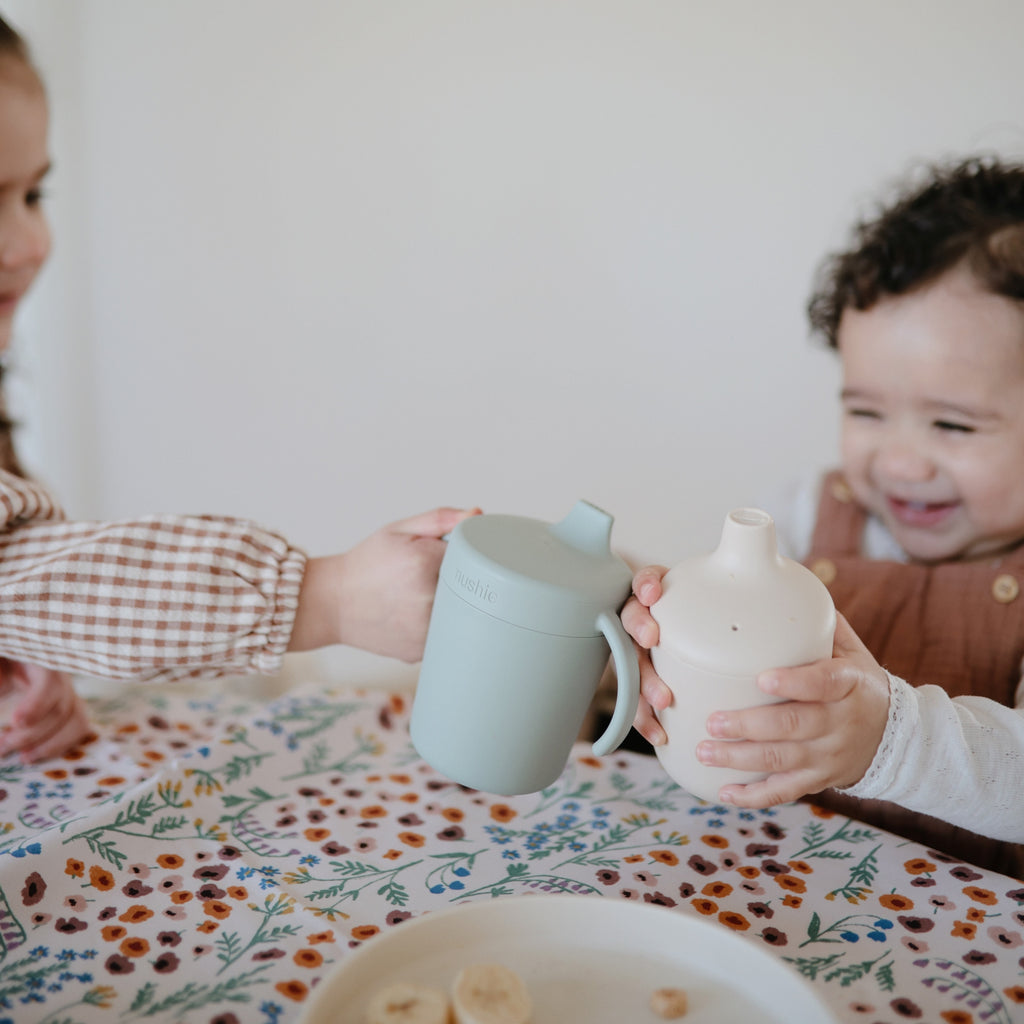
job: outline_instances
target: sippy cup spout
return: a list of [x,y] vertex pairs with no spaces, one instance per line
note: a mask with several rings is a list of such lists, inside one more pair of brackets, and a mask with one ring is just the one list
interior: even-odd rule
[[596,506],[584,500],[578,500],[564,519],[551,527],[551,532],[562,541],[584,552],[598,556],[607,555],[610,550],[610,539],[613,522],[613,517]]

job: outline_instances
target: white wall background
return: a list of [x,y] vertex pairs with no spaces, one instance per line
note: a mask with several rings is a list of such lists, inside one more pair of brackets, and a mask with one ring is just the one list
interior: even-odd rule
[[[0,0],[0,7],[31,40],[53,96],[55,255],[19,325],[13,386],[29,465],[58,489],[74,517],[119,517],[170,511],[241,513],[279,528],[314,554],[345,549],[381,524],[441,503],[557,519],[583,496],[616,515],[614,541],[631,560],[669,562],[713,546],[729,509],[761,500],[781,480],[831,462],[835,454],[837,377],[832,357],[809,340],[803,310],[815,266],[892,181],[921,161],[978,151],[1024,156],[1024,5],[1017,0],[707,0],[26,0]],[[393,667],[344,655],[345,671],[390,674]]]

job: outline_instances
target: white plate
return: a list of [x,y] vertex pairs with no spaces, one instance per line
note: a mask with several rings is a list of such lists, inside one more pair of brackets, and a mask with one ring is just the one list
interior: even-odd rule
[[772,954],[721,926],[679,911],[612,898],[559,895],[512,896],[447,908],[404,922],[349,955],[315,987],[299,1024],[364,1024],[365,1005],[380,988],[401,981],[448,989],[458,971],[469,963],[498,962],[518,972],[526,984],[534,1002],[533,1024],[624,1024],[661,1021],[649,1008],[650,993],[661,987],[685,987],[691,1008],[683,1020],[688,1024],[833,1024],[837,1019],[808,983]]

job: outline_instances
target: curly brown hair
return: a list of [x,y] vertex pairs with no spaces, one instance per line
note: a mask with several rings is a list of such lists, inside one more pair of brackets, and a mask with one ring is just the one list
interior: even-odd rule
[[0,57],[10,57],[15,58],[34,70],[30,49],[24,37],[8,22],[0,15]]
[[1024,164],[1002,162],[997,158],[973,157],[951,165],[931,165],[926,181],[906,192],[872,218],[855,225],[851,249],[825,258],[807,309],[811,325],[835,349],[839,326],[844,309],[867,310],[885,296],[902,295],[928,283],[964,261],[982,285],[995,294],[1024,302]]

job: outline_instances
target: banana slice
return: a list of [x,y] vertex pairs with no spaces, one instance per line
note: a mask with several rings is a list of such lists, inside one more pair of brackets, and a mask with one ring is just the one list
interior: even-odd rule
[[478,964],[465,967],[457,976],[452,988],[452,1004],[456,1024],[529,1024],[532,1008],[529,994],[520,977],[510,969],[500,964]]
[[449,1001],[444,992],[439,990],[402,982],[388,986],[376,993],[367,1007],[365,1018],[366,1024],[450,1024]]

